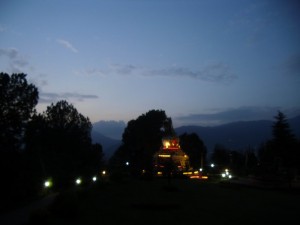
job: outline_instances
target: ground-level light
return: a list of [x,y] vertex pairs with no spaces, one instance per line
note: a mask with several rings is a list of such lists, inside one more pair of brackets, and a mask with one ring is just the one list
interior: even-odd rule
[[77,178],[75,182],[78,186],[79,185],[82,183],[82,180],[79,178]]
[[232,175],[230,174],[228,169],[226,169],[224,170],[226,171],[221,174],[222,178],[226,178],[231,179],[232,177]]
[[46,188],[50,188],[52,185],[52,181],[50,180],[46,180],[44,183],[44,187]]
[[93,182],[96,182],[97,181],[97,177],[95,176],[92,178]]

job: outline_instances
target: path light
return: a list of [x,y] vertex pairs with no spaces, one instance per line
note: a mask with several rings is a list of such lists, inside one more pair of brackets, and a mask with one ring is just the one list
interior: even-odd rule
[[226,171],[221,174],[222,178],[226,178],[231,179],[232,177],[232,175],[230,174],[228,169],[226,169],[224,170]]
[[52,181],[50,180],[46,180],[44,183],[44,187],[47,188],[53,187],[52,186]]
[[95,176],[92,178],[93,182],[96,182],[97,181],[97,177]]
[[102,172],[102,175],[106,175],[106,171],[104,169]]
[[83,182],[82,181],[79,177],[78,180],[77,178],[75,182],[78,186],[79,185]]

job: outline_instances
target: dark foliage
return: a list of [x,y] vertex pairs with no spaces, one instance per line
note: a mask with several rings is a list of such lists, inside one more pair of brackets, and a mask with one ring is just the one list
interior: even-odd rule
[[35,107],[38,101],[38,91],[36,87],[32,84],[28,84],[26,78],[26,74],[13,74],[10,76],[5,73],[0,73],[0,148],[1,152],[15,150],[19,150],[22,145],[22,140],[25,128],[28,121],[35,110]]
[[51,177],[55,179],[60,186],[64,186],[70,184],[77,176],[91,176],[99,171],[102,161],[102,149],[101,145],[97,144],[92,145],[90,136],[91,130],[91,124],[88,118],[86,118],[77,111],[72,105],[65,101],[61,101],[48,107],[46,111],[41,115],[34,116],[26,133],[27,141],[27,149],[29,157],[31,157],[33,163],[32,166],[34,171],[39,171],[36,175],[41,178]]
[[263,173],[271,173],[281,175],[286,175],[286,177],[292,177],[296,176],[300,163],[300,149],[299,144],[297,140],[292,132],[288,123],[286,117],[283,113],[279,111],[277,116],[275,116],[275,122],[273,123],[272,130],[273,138],[261,146],[259,153],[260,160],[261,166]]
[[0,194],[1,200],[0,211],[3,205],[9,209],[9,204],[19,199],[23,199],[30,194],[29,191],[31,187],[26,183],[26,179],[28,176],[26,169],[26,163],[23,150],[24,144],[24,133],[28,123],[32,115],[35,111],[35,107],[38,101],[38,90],[34,85],[27,82],[25,74],[12,74],[11,76],[5,73],[0,73],[0,175],[2,180]]
[[245,175],[252,174],[254,173],[257,166],[257,158],[254,150],[250,148],[245,150],[244,152],[240,151],[237,151],[228,149],[221,145],[216,145],[214,150],[211,156],[211,160],[216,166],[215,170],[219,172],[222,171],[227,168],[231,170],[234,174],[235,175]]
[[189,159],[191,167],[195,168],[196,169],[203,168],[205,164],[206,155],[207,151],[206,152],[206,147],[203,142],[196,133],[193,133],[189,134],[185,133],[179,137],[180,139],[180,145],[182,149],[189,157]]
[[[170,121],[167,117],[164,111],[160,110],[151,110],[144,114],[143,114],[136,119],[128,122],[127,126],[124,131],[122,139],[123,143],[115,153],[110,161],[111,166],[115,168],[124,169],[128,170],[129,168],[131,174],[136,176],[140,174],[144,170],[148,172],[152,171],[153,158],[153,154],[158,151],[161,145],[161,138],[169,132],[171,132],[170,129],[164,127],[165,123],[167,119]],[[130,163],[127,169],[125,164],[126,160]]]

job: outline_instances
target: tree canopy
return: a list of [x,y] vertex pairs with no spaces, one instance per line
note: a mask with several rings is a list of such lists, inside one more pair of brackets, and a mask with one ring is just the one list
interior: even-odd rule
[[277,115],[275,116],[275,120],[272,127],[272,139],[270,140],[261,147],[259,153],[261,163],[265,170],[274,173],[281,173],[284,171],[288,171],[288,174],[297,167],[299,167],[300,161],[300,154],[299,143],[297,143],[297,140],[291,130],[285,114],[279,111]]
[[190,164],[193,168],[198,169],[202,167],[203,168],[205,163],[206,153],[207,153],[206,148],[203,141],[202,141],[196,133],[193,133],[189,134],[185,133],[179,137],[180,139],[180,145],[183,151],[189,156]]
[[123,142],[122,146],[118,149],[112,158],[111,163],[115,165],[125,165],[126,161],[130,162],[130,166],[132,174],[139,174],[143,170],[152,171],[152,166],[153,154],[160,149],[162,136],[167,134],[166,133],[170,132],[170,129],[165,128],[165,124],[166,120],[172,121],[166,115],[165,111],[161,110],[151,110],[144,114],[143,114],[136,119],[128,122],[127,126],[124,131],[122,140]]
[[0,151],[11,150],[18,150],[22,144],[22,140],[24,132],[25,127],[28,121],[32,115],[35,111],[35,107],[38,102],[38,90],[33,84],[29,84],[26,79],[26,74],[12,74],[11,76],[5,73],[0,73]]
[[60,182],[72,180],[77,176],[86,176],[92,173],[97,174],[102,158],[102,147],[99,145],[92,145],[91,140],[91,121],[78,112],[74,106],[65,101],[60,101],[55,104],[51,104],[43,114],[33,117],[27,132],[28,151],[31,151],[33,156],[40,159],[34,161],[40,161],[39,167],[40,166],[44,174],[40,175],[54,177]]
[[[28,122],[35,111],[35,107],[38,101],[38,90],[33,84],[29,84],[26,79],[26,75],[22,73],[9,75],[5,73],[0,73],[0,175],[3,182],[1,183],[0,192],[1,203],[8,205],[18,199],[28,195],[30,187],[26,183],[25,168],[26,170],[26,163],[24,159],[23,149],[24,145],[24,133],[27,126]],[[3,205],[0,203],[0,210]]]

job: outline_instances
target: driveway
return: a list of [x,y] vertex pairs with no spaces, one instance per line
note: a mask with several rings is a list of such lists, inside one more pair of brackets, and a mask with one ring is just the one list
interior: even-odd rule
[[30,217],[31,213],[39,209],[44,208],[51,204],[54,200],[58,193],[52,193],[43,198],[24,207],[7,213],[2,215],[0,215],[0,224],[3,225],[23,225],[27,223]]

